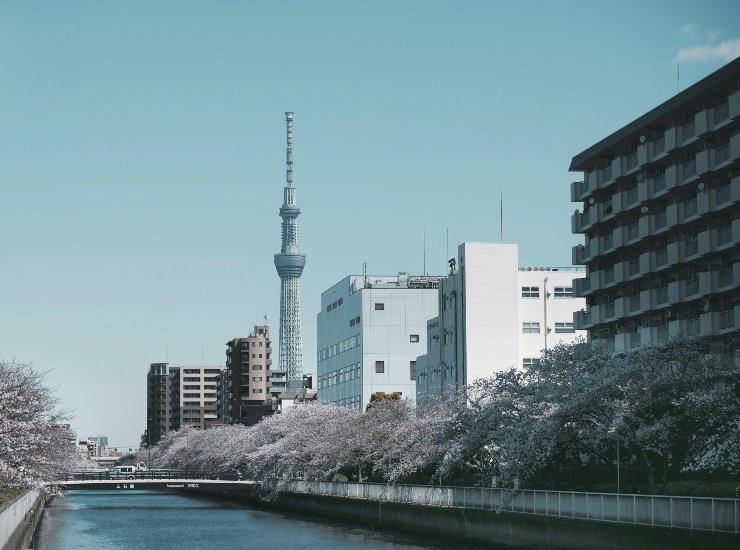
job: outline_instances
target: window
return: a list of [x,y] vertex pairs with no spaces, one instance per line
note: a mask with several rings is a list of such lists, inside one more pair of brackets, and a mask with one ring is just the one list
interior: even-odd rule
[[410,337],[410,342],[413,343],[418,343],[419,341],[419,335],[417,334],[411,334]]
[[384,310],[384,303],[375,303],[374,305],[374,309],[377,311]]
[[342,305],[343,303],[343,298],[339,298],[337,302],[337,305]]
[[528,369],[534,367],[539,366],[540,362],[540,358],[523,358],[523,365],[522,365],[524,369]]
[[183,398],[200,398],[200,393],[184,393],[183,396]]
[[261,376],[253,376],[252,379],[255,382],[261,382],[263,381],[263,377]]
[[539,287],[522,287],[522,297],[525,298],[539,298]]
[[183,369],[183,373],[186,374],[200,374],[200,369]]
[[522,332],[525,333],[535,333],[539,334],[540,332],[540,323],[538,322],[525,322],[523,323]]
[[253,372],[254,371],[262,370],[262,366],[260,365],[253,365],[252,368]]
[[375,364],[375,372],[378,373],[384,373],[384,361],[376,361]]
[[554,298],[573,298],[573,287],[554,287]]
[[416,362],[417,361],[410,361],[410,379],[411,381],[415,381],[417,379]]
[[555,333],[575,333],[574,323],[569,323],[565,322],[561,323],[555,322]]
[[183,388],[183,390],[200,390],[200,386],[198,385],[184,385]]
[[219,374],[221,373],[221,369],[204,369],[204,373],[207,374]]
[[260,389],[252,389],[252,393],[255,394],[259,394],[263,393],[263,389],[259,388]]
[[200,382],[200,377],[183,377],[183,381],[188,382]]

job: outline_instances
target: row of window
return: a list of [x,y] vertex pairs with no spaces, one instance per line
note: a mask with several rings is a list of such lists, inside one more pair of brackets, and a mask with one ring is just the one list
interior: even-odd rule
[[[182,398],[187,399],[200,398],[201,394],[199,393],[184,393]],[[203,397],[207,399],[210,398],[216,398],[216,393],[205,393],[204,392]]]
[[361,338],[359,334],[357,334],[339,342],[340,343],[335,344],[317,352],[317,360],[321,361],[353,348],[359,346],[361,342]]
[[352,327],[360,324],[360,316],[357,316],[349,321],[349,326]]
[[[574,323],[562,322],[555,322],[555,333],[575,333]],[[530,333],[539,334],[540,332],[540,322],[522,322],[522,332],[526,334],[532,334]]]
[[346,407],[357,410],[362,410],[362,401],[360,395],[356,395],[351,397],[341,399],[331,402],[334,404],[341,406]]
[[[573,287],[554,287],[553,294],[554,298],[573,298]],[[540,298],[540,286],[532,286],[530,287],[522,287],[521,296],[524,298]]]
[[343,303],[343,298],[339,298],[339,299],[328,305],[326,309],[327,313],[331,311],[337,307],[342,305]]
[[341,368],[320,376],[318,380],[318,389],[326,388],[361,377],[361,363],[358,362]]

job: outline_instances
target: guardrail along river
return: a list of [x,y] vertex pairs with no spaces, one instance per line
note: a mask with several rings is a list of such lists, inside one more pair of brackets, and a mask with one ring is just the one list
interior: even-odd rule
[[[308,550],[373,550],[428,549],[451,548],[450,544],[438,545],[390,533],[380,532],[347,524],[309,521],[221,501],[156,491],[79,491],[68,491],[64,497],[55,497],[45,513],[35,548],[45,550],[120,550],[155,549],[159,550],[297,548]],[[469,546],[453,546],[462,550]]]

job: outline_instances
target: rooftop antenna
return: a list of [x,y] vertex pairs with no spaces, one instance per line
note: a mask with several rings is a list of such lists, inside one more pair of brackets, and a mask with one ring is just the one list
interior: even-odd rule
[[446,228],[446,259],[449,258],[449,228]]
[[500,242],[503,243],[503,192],[501,188],[500,193]]
[[286,120],[287,138],[286,167],[286,181],[288,187],[292,187],[293,177],[293,164],[292,141],[292,136],[293,112],[286,112],[285,115]]
[[363,284],[364,288],[368,288],[367,269],[367,262],[363,262]]
[[681,60],[677,59],[677,91],[679,92],[681,91],[680,84],[680,61]]
[[423,239],[423,275],[426,276],[426,229],[424,226]]

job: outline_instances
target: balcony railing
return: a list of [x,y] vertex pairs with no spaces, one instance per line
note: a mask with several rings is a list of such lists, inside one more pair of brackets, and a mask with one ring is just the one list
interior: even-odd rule
[[729,243],[732,241],[732,229],[730,225],[726,225],[718,229],[717,236],[717,241],[718,247]]
[[658,342],[665,342],[668,340],[669,334],[669,327],[667,326],[660,326],[657,330],[657,338]]
[[665,210],[656,214],[654,218],[654,223],[655,229],[661,229],[667,225],[667,214]]
[[629,205],[636,203],[638,200],[638,191],[637,187],[634,187],[627,190],[626,203]]
[[682,140],[685,141],[695,136],[695,121],[691,119],[691,121],[683,125],[681,130]]
[[691,296],[695,295],[699,293],[699,278],[694,278],[686,281],[686,296]]
[[628,241],[634,240],[638,238],[639,234],[639,225],[638,223],[634,223],[630,225],[629,224],[627,231],[627,237]]
[[734,309],[730,309],[719,312],[719,326],[720,330],[726,329],[734,327]]
[[684,217],[687,218],[693,216],[697,214],[697,200],[698,199],[694,198],[687,201],[684,206]]
[[630,346],[631,348],[635,348],[637,347],[641,344],[641,340],[639,332],[635,332],[637,333],[630,333]]
[[698,253],[698,238],[694,237],[689,239],[685,243],[685,256],[690,256],[694,255]]
[[730,103],[726,102],[719,106],[714,109],[714,124],[717,124],[729,118],[729,104]]
[[668,262],[668,258],[667,249],[661,249],[656,252],[656,257],[655,264],[656,262],[656,267],[666,265]]
[[686,324],[687,328],[687,335],[692,336],[697,336],[700,332],[700,320],[697,316],[696,318],[692,318],[687,320]]
[[602,182],[606,182],[612,179],[612,166],[610,165],[601,170],[601,180]]
[[730,146],[728,142],[714,149],[714,158],[715,166],[726,162],[730,160]]
[[683,180],[685,180],[696,175],[696,159],[692,159],[682,165],[682,174]]
[[655,156],[663,153],[665,149],[665,136],[662,136],[654,141],[653,144],[653,155]]
[[733,268],[726,268],[719,271],[718,278],[718,285],[721,289],[723,287],[730,286],[733,282]]
[[606,284],[610,284],[614,282],[614,268],[612,267],[605,270],[604,277],[604,283]]
[[615,314],[615,306],[613,302],[611,303],[606,304],[605,309],[605,318],[613,318]]
[[614,234],[610,233],[604,237],[604,250],[608,250],[612,248],[613,248],[613,235]]
[[653,192],[658,192],[664,190],[666,187],[666,178],[664,173],[660,175],[655,177],[653,181]]
[[628,171],[636,167],[638,163],[638,156],[636,151],[627,156],[626,161],[626,170]]
[[716,190],[716,204],[718,205],[723,204],[730,201],[731,195],[731,188],[730,184],[728,184],[722,187],[721,187]]
[[639,274],[640,270],[639,259],[633,259],[628,262],[628,276],[633,276]]
[[656,298],[657,305],[658,304],[663,304],[668,302],[668,288],[667,286],[665,287],[661,287],[657,289]]
[[631,312],[638,311],[640,308],[640,296],[638,295],[634,295],[629,297],[629,311]]

